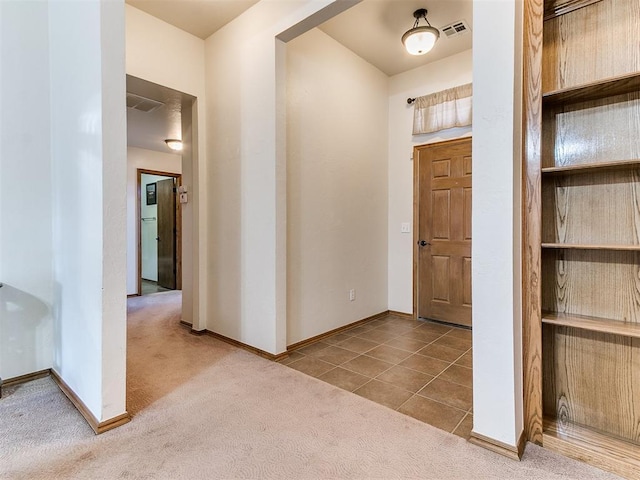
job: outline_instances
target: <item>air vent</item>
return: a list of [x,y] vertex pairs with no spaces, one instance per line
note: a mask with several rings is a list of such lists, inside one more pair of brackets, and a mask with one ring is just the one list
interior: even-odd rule
[[467,33],[470,29],[466,22],[463,20],[461,20],[440,28],[440,30],[444,33],[447,38],[451,38],[457,36]]
[[137,95],[131,93],[127,93],[126,98],[128,108],[132,108],[147,113],[151,112],[164,105],[163,103]]

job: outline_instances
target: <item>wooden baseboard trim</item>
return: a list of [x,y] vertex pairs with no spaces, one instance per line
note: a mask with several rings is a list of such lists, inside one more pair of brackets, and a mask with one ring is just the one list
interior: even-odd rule
[[95,417],[86,406],[84,403],[66,383],[54,369],[50,369],[50,375],[60,389],[74,405],[97,435],[100,434],[129,422],[130,420],[130,415],[126,412],[116,417],[100,422]]
[[287,346],[287,353],[302,347],[318,342],[325,338],[360,325],[389,315],[391,312],[388,310],[374,315],[340,327],[329,331]]
[[520,461],[526,442],[524,432],[522,432],[516,446],[509,445],[499,441],[490,438],[472,431],[470,435],[469,442],[514,460]]
[[275,355],[255,347],[248,345],[236,340],[214,332],[208,330],[196,331],[192,330],[192,333],[200,335],[204,334],[212,337],[239,348],[243,349],[267,359],[275,361],[278,361],[287,357],[289,353],[285,352],[280,354]]
[[415,315],[412,313],[407,313],[396,311],[389,310],[388,313],[390,315],[411,320],[415,319]]
[[142,295],[138,293],[134,293],[136,294],[129,294],[128,293],[127,298],[137,297]]
[[2,386],[6,388],[12,386],[46,377],[50,375],[50,369],[47,369],[23,375],[2,380]]

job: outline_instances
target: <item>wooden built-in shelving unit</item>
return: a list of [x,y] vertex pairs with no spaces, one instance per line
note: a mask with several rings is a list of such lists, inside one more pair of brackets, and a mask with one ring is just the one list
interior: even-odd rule
[[541,246],[544,249],[566,249],[589,250],[600,250],[623,251],[640,251],[640,245],[605,245],[601,244],[597,245],[593,244],[576,244],[554,243],[542,243]]
[[526,123],[524,170],[525,174],[524,279],[525,422],[528,439],[544,446],[630,478],[640,478],[640,58],[635,50],[640,41],[640,9],[634,0],[540,0],[525,1],[525,105]]
[[589,101],[631,93],[640,90],[640,73],[635,72],[631,74],[618,76],[597,81],[581,85],[573,86],[552,91],[543,94],[543,105],[547,106],[555,104],[561,104],[565,105],[573,103]]
[[636,168],[640,168],[640,160],[637,160],[625,160],[609,162],[604,162],[584,164],[577,164],[561,166],[547,167],[541,168],[541,172],[546,175],[565,175],[585,173],[597,170],[620,170]]
[[637,338],[640,338],[640,324],[624,322],[616,320],[582,316],[562,314],[551,312],[542,312],[542,323],[545,324],[568,327],[598,332]]

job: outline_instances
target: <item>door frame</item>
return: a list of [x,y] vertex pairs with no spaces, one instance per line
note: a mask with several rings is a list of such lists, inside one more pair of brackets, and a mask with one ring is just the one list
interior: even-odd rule
[[[142,264],[141,220],[142,185],[141,178],[143,174],[155,175],[176,178],[176,188],[182,187],[182,174],[137,168],[136,223],[137,261],[137,296],[141,296]],[[182,225],[181,204],[178,198],[176,204],[176,229],[175,233],[176,251],[176,290],[182,290]]]
[[429,142],[422,144],[414,145],[413,150],[413,237],[413,287],[412,291],[413,295],[413,319],[418,320],[418,270],[419,250],[418,246],[419,238],[419,173],[418,148],[441,146],[456,143],[465,140],[472,140],[472,136],[470,135],[449,140],[434,142]]

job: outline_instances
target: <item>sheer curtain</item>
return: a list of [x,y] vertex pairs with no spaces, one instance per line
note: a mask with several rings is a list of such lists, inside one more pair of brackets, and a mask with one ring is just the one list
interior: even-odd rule
[[467,84],[445,90],[428,95],[416,98],[414,109],[413,135],[434,132],[449,128],[471,125],[472,121],[472,83]]

